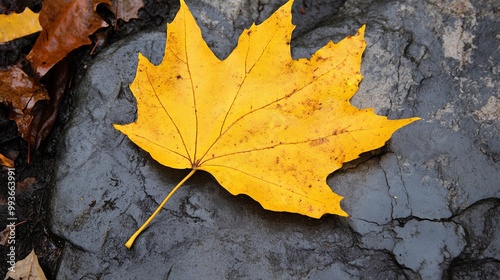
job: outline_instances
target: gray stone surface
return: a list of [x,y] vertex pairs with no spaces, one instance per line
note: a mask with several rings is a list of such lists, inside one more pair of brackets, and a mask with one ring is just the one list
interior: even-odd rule
[[[294,57],[306,57],[331,39],[338,41],[366,23],[367,47],[362,64],[363,81],[352,103],[361,108],[374,107],[378,113],[394,118],[420,116],[422,120],[396,132],[386,147],[377,153],[368,155],[329,176],[328,182],[334,191],[344,196],[343,206],[351,218],[328,216],[315,220],[292,214],[268,212],[246,196],[230,196],[209,174],[198,173],[180,189],[129,251],[122,245],[157,206],[166,194],[187,172],[161,166],[112,127],[112,123],[128,123],[136,118],[135,101],[128,87],[134,76],[139,50],[157,64],[162,60],[165,37],[163,30],[146,32],[112,45],[94,60],[82,82],[72,94],[74,109],[61,140],[52,203],[52,230],[67,242],[58,274],[59,279],[421,279],[500,279],[500,124],[498,3],[494,1],[434,1],[430,0],[382,1],[309,1],[305,16],[299,13],[301,2],[294,5],[294,22],[298,25],[291,44]],[[253,22],[264,19],[284,1],[264,1],[263,11],[258,12],[259,1],[188,1],[202,27],[206,39],[218,57],[225,57],[235,45],[239,32]]]

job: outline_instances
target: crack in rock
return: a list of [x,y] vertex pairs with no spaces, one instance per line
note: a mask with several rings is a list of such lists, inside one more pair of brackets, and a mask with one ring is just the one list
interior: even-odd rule
[[402,227],[394,229],[399,240],[394,247],[393,252],[398,262],[415,271],[419,272],[423,279],[441,279],[443,269],[447,267],[453,258],[457,257],[465,246],[464,235],[463,228],[453,223],[447,223],[411,220]]

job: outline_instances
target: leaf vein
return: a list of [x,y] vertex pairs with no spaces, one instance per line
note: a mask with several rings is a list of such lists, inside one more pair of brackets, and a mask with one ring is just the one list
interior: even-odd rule
[[[248,54],[251,47],[249,43],[246,54],[245,59],[245,70],[244,68],[245,74],[241,82],[230,106],[226,113],[226,114],[222,123],[219,136],[223,135],[223,130],[228,116],[231,111],[236,100],[240,94],[242,88],[248,76],[254,68],[256,64],[258,64],[259,63],[261,58],[268,48],[270,43],[274,38],[276,34],[277,30],[275,30],[269,41],[268,41],[266,45],[255,62],[250,68],[248,71],[247,68]],[[218,137],[210,147],[217,142],[219,138]]]
[[297,93],[301,91],[321,78],[326,75],[335,70],[336,69],[332,69],[317,77],[313,79],[302,87],[296,90],[295,90],[291,93],[286,95],[260,107],[250,111],[244,114],[237,119],[221,134],[219,136],[211,145],[200,159],[200,163],[203,159],[209,152],[221,137],[225,134],[238,122],[249,115],[266,108],[280,101],[287,99]]
[[[306,200],[314,201],[319,203],[324,204],[322,201],[314,199],[310,197],[309,198],[307,194],[304,194],[297,192],[292,189],[287,188],[277,183],[272,182],[256,176],[252,174],[248,173],[236,168],[230,166],[220,165],[207,165],[205,166],[218,167],[227,168],[244,174],[248,176],[264,182],[268,184],[270,184],[301,197],[308,199]],[[272,191],[269,192],[272,194]]]
[[173,153],[178,155],[188,160],[188,161],[192,161],[189,158],[182,154],[162,145],[152,141],[140,135],[133,133],[133,135],[135,135],[137,137],[147,141],[150,142],[150,143],[165,149],[166,150]]
[[188,37],[187,30],[186,21],[184,21],[184,46],[186,53],[186,65],[189,76],[189,81],[190,79],[192,93],[194,110],[195,120],[195,137],[194,150],[193,161],[191,162],[193,166],[197,165],[196,160],[197,162],[197,152],[199,128],[198,113],[197,111],[196,94],[193,80],[193,76],[191,72],[189,61],[189,56],[187,55],[188,51],[187,39]]
[[301,140],[303,141],[287,142],[281,142],[277,144],[264,147],[260,148],[248,149],[249,150],[238,151],[231,153],[224,154],[207,159],[199,164],[201,165],[200,166],[209,161],[217,159],[224,157],[235,155],[266,150],[273,149],[280,146],[291,145],[297,145],[306,143],[320,140],[331,137],[338,136],[343,134],[347,134],[353,137],[350,133],[362,131],[374,130],[381,129],[377,127],[373,127],[367,129],[345,130],[329,135],[324,136],[311,139]]
[[247,70],[248,53],[249,53],[250,48],[250,44],[248,45],[246,54],[245,59],[245,74],[242,80],[234,97],[230,106],[227,111],[223,121],[221,125],[221,129],[220,130],[219,135],[209,147],[205,153],[200,157],[200,163],[206,155],[222,136],[223,135],[223,131],[227,118],[233,107],[236,100],[240,94],[241,90],[242,87],[251,71],[254,69],[255,65],[259,62],[261,58],[268,48],[270,43],[274,38],[277,32],[277,28],[271,37],[266,44],[255,63],[251,66],[249,70]]
[[178,54],[174,52],[170,46],[171,45],[166,44],[168,45],[168,49],[170,50],[170,53],[180,61],[185,64],[187,64],[187,62],[177,55]]
[[185,149],[187,156],[188,161],[192,162],[190,154],[188,150],[185,142],[181,132],[176,123],[171,116],[161,100],[158,95],[155,88],[154,87],[148,72],[147,67],[145,70],[145,73],[151,86],[151,90],[152,89],[154,93],[156,98],[162,107],[164,111],[176,129],[177,133],[178,133],[181,140]]

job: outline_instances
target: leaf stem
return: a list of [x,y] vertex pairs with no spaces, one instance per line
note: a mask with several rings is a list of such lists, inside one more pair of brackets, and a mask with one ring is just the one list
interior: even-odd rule
[[174,187],[166,197],[160,204],[157,208],[146,221],[129,239],[125,244],[125,245],[129,250],[133,244],[135,240],[138,236],[147,226],[154,218],[160,211],[173,194],[194,174],[197,169],[192,169],[190,173]]

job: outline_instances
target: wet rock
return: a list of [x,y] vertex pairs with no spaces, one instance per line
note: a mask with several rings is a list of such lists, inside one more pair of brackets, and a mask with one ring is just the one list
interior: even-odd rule
[[463,228],[450,223],[411,220],[402,227],[397,227],[394,229],[397,233],[396,237],[400,240],[394,247],[393,252],[398,262],[399,263],[419,273],[423,279],[441,279],[443,272],[443,268],[448,267],[450,261],[460,254],[465,245]]
[[[283,0],[267,0],[263,1],[253,0],[219,1],[211,1],[207,0],[199,1],[186,1],[196,19],[201,25],[203,37],[214,52],[220,59],[226,58],[236,45],[239,37],[244,28],[248,28],[253,24],[259,24],[267,18],[282,5],[287,1]],[[314,3],[311,1],[296,1],[292,8],[293,12],[300,17],[296,17],[292,20],[296,27],[293,36],[305,33],[314,28],[318,23],[329,19],[332,15],[336,14],[346,0],[335,0],[333,1],[318,1]]]
[[[444,4],[439,1],[406,0],[402,1],[309,1],[303,16],[301,0],[294,4],[294,21],[298,26],[291,41],[294,58],[307,57],[330,40],[336,41],[355,32],[362,24],[367,23],[366,39],[368,44],[362,64],[363,81],[352,103],[361,108],[374,107],[378,113],[394,118],[420,116],[422,120],[398,131],[384,149],[329,176],[327,181],[334,191],[344,196],[343,207],[352,215],[348,219],[332,216],[314,220],[292,214],[268,212],[246,196],[230,196],[210,175],[200,172],[179,190],[130,251],[122,245],[186,172],[163,167],[112,127],[112,123],[129,123],[136,118],[135,101],[128,87],[134,76],[139,50],[157,64],[162,60],[165,37],[163,30],[146,32],[114,44],[97,56],[72,96],[75,107],[61,140],[52,203],[52,230],[67,241],[58,275],[58,279],[139,279],[189,279],[202,277],[206,279],[326,279],[331,278],[438,279],[442,276],[495,278],[499,261],[498,220],[500,168],[498,161],[498,137],[500,129],[495,109],[498,104],[498,55],[495,35],[495,16],[491,10],[492,0],[474,3],[464,0],[457,0]],[[203,35],[218,57],[225,57],[233,48],[242,29],[266,17],[284,1],[241,1],[225,6],[216,1],[188,2],[202,26]]]
[[468,237],[468,244],[458,257],[454,260],[447,272],[450,278],[455,279],[494,279],[500,277],[500,262],[498,258],[500,255],[500,209],[499,198],[479,201],[452,219],[463,227]]

